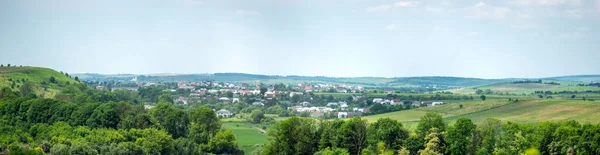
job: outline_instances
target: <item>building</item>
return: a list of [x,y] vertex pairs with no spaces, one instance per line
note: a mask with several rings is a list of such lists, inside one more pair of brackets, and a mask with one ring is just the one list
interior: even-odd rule
[[431,106],[440,105],[445,104],[442,102],[432,102]]
[[381,98],[374,98],[372,102],[375,103],[383,103],[383,99]]
[[290,92],[290,97],[293,97],[295,95],[303,95],[303,93],[301,92]]
[[394,105],[402,105],[403,103],[401,100],[395,99],[390,101],[392,102],[389,104]]
[[148,110],[154,108],[154,106],[152,105],[144,105],[144,109]]
[[340,105],[341,109],[343,110],[347,110],[348,109],[348,105],[345,103],[344,103]]
[[232,112],[229,111],[224,109],[220,109],[222,110],[216,111],[216,115],[219,117],[228,118],[232,116],[233,115]]
[[306,106],[310,105],[310,103],[305,101],[301,103],[302,106]]
[[253,102],[252,105],[263,106],[265,105],[261,102]]

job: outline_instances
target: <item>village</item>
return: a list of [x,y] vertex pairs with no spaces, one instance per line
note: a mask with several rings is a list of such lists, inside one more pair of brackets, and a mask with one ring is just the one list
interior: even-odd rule
[[[173,82],[169,83],[143,82],[138,82],[134,77],[131,81],[124,83],[120,83],[113,87],[108,88],[104,85],[97,85],[95,89],[102,89],[136,91],[141,88],[160,88],[172,95],[173,103],[181,106],[196,105],[206,105],[214,108],[217,116],[226,118],[233,117],[241,113],[239,108],[234,110],[229,106],[214,106],[217,105],[244,105],[241,107],[246,107],[251,106],[263,109],[276,105],[280,106],[290,113],[306,117],[321,118],[350,118],[358,116],[377,114],[382,113],[381,111],[374,113],[370,109],[374,104],[378,104],[384,107],[401,107],[396,110],[389,110],[383,112],[391,112],[406,109],[439,105],[445,102],[424,101],[416,100],[402,100],[393,96],[373,97],[365,97],[364,94],[371,93],[391,94],[397,92],[392,90],[365,90],[365,88],[360,86],[353,86],[342,84],[327,84],[323,83],[311,84],[297,84],[293,85],[287,84],[266,84],[256,81],[252,84],[246,83],[235,83],[208,81],[200,82]],[[143,106],[149,110],[155,105],[148,104]],[[333,95],[347,97],[333,97]]]

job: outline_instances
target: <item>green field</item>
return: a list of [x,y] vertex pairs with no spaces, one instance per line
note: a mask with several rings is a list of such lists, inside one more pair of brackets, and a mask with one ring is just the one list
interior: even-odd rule
[[[58,91],[61,87],[65,86],[67,82],[70,83],[75,83],[78,82],[54,70],[46,68],[36,67],[8,67],[0,67],[0,87],[11,87],[12,81],[15,81],[16,87],[12,90],[18,90],[17,86],[21,86],[26,83],[30,82],[36,85],[36,94],[44,94],[43,97],[53,97]],[[50,83],[49,81],[50,77],[54,77],[58,83]],[[40,84],[43,82],[47,83],[45,91]],[[26,80],[26,82],[22,82],[22,80]]]
[[521,123],[535,123],[543,121],[575,120],[584,123],[596,123],[600,122],[600,101],[594,101],[573,100],[561,99],[527,99],[516,102],[509,102],[505,100],[477,101],[468,102],[464,102],[462,110],[459,107],[460,103],[456,103],[410,110],[395,112],[364,117],[367,121],[372,122],[380,118],[391,118],[404,123],[409,128],[414,128],[416,124],[422,116],[429,112],[436,112],[442,114],[446,121],[452,124],[457,118],[464,117],[470,119],[477,123],[482,122],[488,118],[494,118],[505,121],[513,121]]
[[465,94],[474,94],[477,89],[484,90],[489,89],[495,92],[506,92],[518,94],[530,94],[536,91],[551,91],[555,92],[566,91],[576,91],[581,92],[589,90],[594,91],[599,91],[600,87],[590,86],[575,86],[578,84],[587,84],[585,83],[570,81],[544,81],[547,82],[556,82],[562,85],[557,85],[534,83],[522,83],[518,84],[508,83],[501,83],[481,86],[473,87],[467,87],[458,89],[446,90],[454,93]]
[[238,146],[246,153],[244,154],[249,154],[258,149],[262,149],[262,148],[267,142],[267,134],[263,133],[259,130],[262,126],[261,125],[251,124],[246,123],[237,121],[229,121],[225,118],[223,126],[225,129],[229,129],[233,130],[237,141]]

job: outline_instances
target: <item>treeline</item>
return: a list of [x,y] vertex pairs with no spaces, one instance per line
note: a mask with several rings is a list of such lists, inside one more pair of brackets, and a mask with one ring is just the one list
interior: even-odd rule
[[469,154],[486,155],[541,154],[545,155],[552,154],[600,154],[600,124],[580,124],[575,121],[553,122],[542,122],[535,125],[510,122],[504,122],[494,119],[487,119],[481,125],[476,125],[468,118],[459,118],[453,126],[449,126],[443,120],[441,115],[434,113],[429,113],[422,117],[415,131],[410,131],[403,127],[403,124],[388,118],[382,118],[370,124],[358,117],[348,120],[317,121],[309,119],[295,117],[279,122],[273,126],[269,132],[270,142],[264,149],[255,153],[264,154],[336,154],[391,155],[395,154],[408,155],[427,155],[440,154],[458,155]]
[[534,94],[549,94],[547,95],[552,94],[570,94],[587,93],[600,93],[600,90],[593,90],[577,91],[552,91],[546,90],[548,91],[539,90],[541,91],[534,91]]
[[514,84],[530,83],[542,83],[542,82],[541,78],[540,80],[529,80],[515,81],[511,82]]
[[[0,89],[0,152],[7,151],[12,154],[142,154],[243,154],[236,144],[233,131],[221,129],[221,122],[212,109],[202,106],[197,108],[183,109],[177,108],[173,104],[165,102],[158,103],[155,107],[149,110],[131,100],[137,99],[118,92],[101,91],[85,89],[85,85],[80,87],[86,91],[76,91],[79,89],[65,89],[60,93],[64,100],[38,98],[32,94],[24,96],[7,88]],[[72,92],[74,96],[69,95]]]

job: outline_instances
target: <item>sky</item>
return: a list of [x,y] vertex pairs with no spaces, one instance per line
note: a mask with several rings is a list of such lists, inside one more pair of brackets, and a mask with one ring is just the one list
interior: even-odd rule
[[71,73],[134,74],[167,73],[209,73],[232,72],[273,75],[290,75],[352,77],[450,76],[488,78],[529,78],[587,74],[600,74],[600,0],[416,0],[412,1],[374,0],[142,0],[1,0],[0,5],[0,63],[46,67]]

